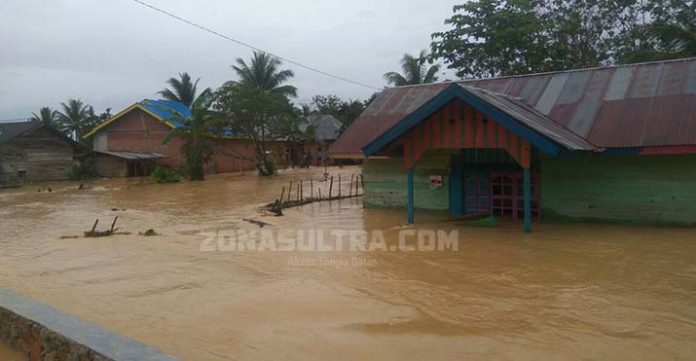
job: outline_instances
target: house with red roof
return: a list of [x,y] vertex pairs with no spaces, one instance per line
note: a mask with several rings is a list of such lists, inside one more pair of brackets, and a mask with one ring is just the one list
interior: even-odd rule
[[542,218],[689,225],[696,225],[696,58],[548,73],[389,88],[381,92],[360,117],[331,145],[330,152],[335,159],[364,159],[365,207],[406,207],[408,223],[414,223],[415,210],[448,211],[450,215],[485,214],[524,220],[524,229],[530,232],[533,221]]

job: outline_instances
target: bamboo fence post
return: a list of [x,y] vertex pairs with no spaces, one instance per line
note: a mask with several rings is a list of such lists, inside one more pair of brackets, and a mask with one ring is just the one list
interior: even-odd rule
[[291,194],[293,189],[293,183],[291,180],[289,185],[288,192],[288,204],[291,200],[291,196],[292,198]]
[[330,177],[330,181],[329,192],[328,199],[331,200],[332,194],[333,183],[334,177],[332,176]]
[[304,199],[303,192],[304,188],[303,186],[303,182],[301,179],[300,184],[300,201],[303,201]]
[[280,198],[280,201],[281,205],[282,205],[285,193],[285,186],[283,186]]
[[341,174],[339,174],[338,177],[338,198],[341,198]]
[[310,199],[313,199],[314,197],[314,196],[313,179],[310,179]]
[[355,188],[355,196],[358,196],[359,190],[359,179],[360,175],[356,175]]
[[352,196],[353,184],[353,180],[354,176],[355,175],[351,174],[351,178],[349,186],[349,192],[348,197],[351,197]]

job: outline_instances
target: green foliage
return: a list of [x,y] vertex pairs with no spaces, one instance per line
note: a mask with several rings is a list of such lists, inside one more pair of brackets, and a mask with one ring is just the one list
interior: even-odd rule
[[151,173],[150,176],[152,180],[158,183],[173,183],[180,182],[181,176],[176,172],[167,168],[161,166],[157,166]]
[[246,61],[240,58],[236,59],[237,65],[233,65],[232,67],[240,78],[238,82],[228,82],[228,85],[235,83],[243,84],[255,87],[262,90],[271,92],[288,97],[297,97],[297,90],[294,86],[288,85],[282,85],[294,76],[294,72],[290,70],[280,70],[279,68],[282,64],[280,60],[270,55],[263,52],[257,52],[255,51],[249,65]]
[[598,66],[637,60],[650,60],[693,55],[695,21],[693,0],[615,0],[611,1],[597,0],[473,0],[454,7],[454,15],[445,22],[451,26],[450,30],[433,34],[432,59],[444,59],[449,68],[455,69],[459,77],[490,77]]
[[344,128],[353,123],[362,113],[366,107],[366,102],[357,99],[343,100],[335,95],[317,95],[312,98],[312,102],[311,106],[307,106],[302,110],[305,116],[313,114],[326,114],[334,116],[337,119],[343,124]]
[[58,113],[59,117],[58,122],[60,130],[77,141],[82,141],[82,134],[88,131],[98,124],[100,119],[94,112],[94,108],[84,103],[79,99],[71,99],[66,103],[61,104],[63,111]]
[[[172,89],[166,88],[158,92],[164,99],[180,102],[190,108],[197,99],[197,85],[200,79],[199,77],[194,83],[188,73],[184,72],[179,74],[179,79],[173,77],[166,81]],[[201,94],[205,93],[206,91],[210,92],[210,89],[205,89]]]
[[[291,139],[297,136],[300,117],[293,107],[287,97],[296,97],[297,89],[293,86],[284,84],[295,75],[291,70],[280,70],[281,61],[271,55],[261,52],[255,52],[249,64],[241,58],[236,59],[237,65],[232,66],[239,77],[239,81],[231,81],[226,83],[218,90],[215,108],[224,120],[225,128],[231,131],[249,138],[253,144],[255,156],[253,160],[260,176],[269,176],[276,173],[276,168],[269,155],[268,144],[274,140],[285,139]],[[243,154],[238,154],[238,158],[245,158]]]
[[217,100],[215,104],[215,108],[225,121],[225,127],[235,133],[244,135],[250,139],[254,148],[255,156],[253,160],[260,175],[267,176],[275,174],[275,166],[271,167],[268,145],[274,140],[287,139],[297,136],[297,131],[300,118],[283,92],[276,92],[262,89],[251,83],[239,82],[237,83],[228,83],[218,90]]
[[637,32],[644,40],[642,44],[634,50],[622,54],[620,60],[627,63],[634,62],[661,60],[696,56],[696,2],[679,0],[649,0],[644,8],[654,21],[639,28]]
[[268,174],[266,175],[273,175],[277,173],[277,168],[275,162],[272,161],[274,160],[268,159],[267,159],[263,162],[265,162],[264,167],[266,171]]
[[53,110],[49,107],[41,107],[38,116],[36,113],[32,113],[31,121],[40,121],[46,126],[58,129],[60,124],[58,123],[60,115],[57,110]]
[[98,177],[97,171],[92,163],[83,162],[79,165],[73,165],[68,175],[69,179],[74,181],[81,180],[85,180],[92,179]]
[[214,141],[212,138],[220,133],[221,127],[221,123],[220,119],[216,113],[210,110],[214,97],[213,93],[206,89],[195,101],[191,108],[192,117],[185,117],[180,114],[176,114],[171,117],[181,122],[183,126],[172,129],[166,136],[162,143],[168,143],[174,138],[179,138],[183,140],[183,144],[181,150],[184,162],[183,167],[187,176],[190,180],[204,180],[205,176],[205,170],[204,166],[207,161],[214,152]]
[[426,71],[426,63],[429,57],[424,49],[417,58],[409,54],[405,54],[401,61],[403,75],[396,72],[388,72],[383,75],[388,84],[396,86],[433,83],[438,80],[437,73],[440,69],[440,65],[431,65]]

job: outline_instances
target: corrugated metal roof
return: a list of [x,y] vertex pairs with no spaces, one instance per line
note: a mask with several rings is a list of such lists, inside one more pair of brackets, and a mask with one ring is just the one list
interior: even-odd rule
[[[667,61],[508,77],[492,79],[467,80],[460,83],[517,97],[554,121],[570,129],[578,136],[599,147],[631,147],[696,145],[696,58]],[[449,83],[386,88],[353,124],[330,146],[333,154],[360,154],[363,147],[447,87]]]
[[338,138],[342,125],[340,121],[331,115],[319,114],[314,114],[306,117],[306,121],[300,124],[299,129],[304,132],[310,125],[314,127],[315,138],[319,140],[334,140]]
[[180,117],[185,119],[191,117],[191,110],[184,104],[176,101],[164,100],[158,100],[146,99],[138,103],[138,104],[160,118],[160,120],[170,123],[176,128],[183,126]]
[[477,97],[492,105],[506,113],[521,123],[557,143],[570,150],[593,150],[597,148],[583,138],[554,121],[542,113],[518,99],[495,92],[463,84],[459,85]]
[[139,152],[107,151],[95,151],[96,153],[108,155],[123,159],[130,160],[143,160],[158,159],[165,158],[165,156],[161,154],[157,153],[144,152],[144,153]]
[[39,121],[25,121],[21,122],[0,123],[0,144],[4,143],[20,135],[41,127],[42,123]]

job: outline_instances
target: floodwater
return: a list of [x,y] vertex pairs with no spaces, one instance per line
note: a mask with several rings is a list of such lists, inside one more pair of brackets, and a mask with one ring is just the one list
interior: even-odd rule
[[[38,186],[0,192],[0,284],[190,361],[265,360],[689,360],[696,358],[696,229],[576,224],[535,224],[535,233],[523,235],[520,223],[502,222],[498,228],[476,228],[438,220],[438,216],[416,213],[417,230],[459,230],[459,250],[402,252],[358,250],[311,251],[231,250],[229,241],[214,244],[216,251],[206,251],[211,234],[228,235],[234,231],[259,229],[242,218],[255,218],[271,224],[263,230],[299,229],[380,230],[388,247],[398,245],[399,234],[414,230],[404,226],[404,210],[363,209],[359,199],[316,203],[288,210],[283,218],[258,214],[257,207],[276,199],[287,181],[314,178],[316,187],[327,185],[318,181],[323,169],[287,172],[269,180],[249,175],[224,175],[203,182],[166,185],[142,185],[136,180],[103,180],[87,183],[87,189],[78,190],[75,183],[52,184],[53,193],[37,192]],[[89,229],[97,216],[101,220],[98,230],[108,226],[115,215],[120,216],[116,227],[133,234],[94,239],[60,239]],[[332,174],[343,173],[346,181],[358,168],[329,169]],[[139,236],[138,232],[151,228],[162,235],[151,237]]]
[[5,361],[28,361],[28,357],[19,352],[12,348],[1,340],[0,341],[0,360]]

